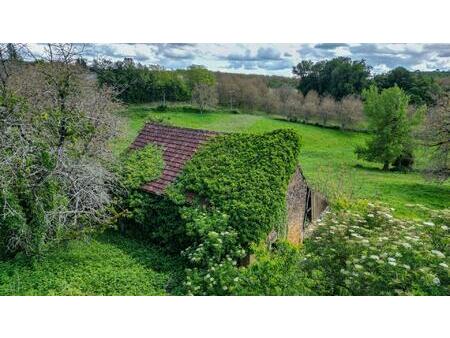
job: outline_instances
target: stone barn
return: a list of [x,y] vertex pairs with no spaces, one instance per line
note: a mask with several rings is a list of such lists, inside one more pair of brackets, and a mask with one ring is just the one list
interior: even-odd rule
[[[131,145],[131,149],[137,149],[142,148],[151,143],[161,147],[163,151],[163,158],[165,166],[161,175],[158,179],[144,185],[142,189],[150,194],[163,195],[166,188],[177,179],[186,164],[201,146],[220,133],[210,131],[169,126],[156,123],[147,123]],[[286,236],[289,241],[296,244],[302,242],[307,227],[320,216],[327,206],[326,200],[320,194],[313,191],[309,188],[299,165],[297,167],[290,180],[286,193]],[[277,234],[272,233],[268,235],[268,242],[276,240]]]

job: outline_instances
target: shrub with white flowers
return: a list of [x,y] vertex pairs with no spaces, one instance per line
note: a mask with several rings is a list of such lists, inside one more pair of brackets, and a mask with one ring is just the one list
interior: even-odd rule
[[357,206],[351,210],[339,210],[325,215],[311,238],[305,242],[306,261],[304,261],[304,269],[311,271],[322,270],[324,279],[320,282],[325,289],[325,294],[356,295],[449,295],[449,257],[449,236],[450,210],[432,210],[422,206],[415,205],[411,207],[418,207],[427,212],[429,219],[423,221],[403,220],[395,218],[392,214],[392,209],[384,205],[359,202]]
[[185,284],[188,294],[197,295],[225,295],[233,293],[239,281],[239,262],[245,255],[245,251],[239,243],[238,237],[238,233],[228,225],[228,216],[216,210],[207,210],[200,208],[184,208],[182,215],[186,222],[186,233],[194,243],[181,253],[188,259],[190,266],[186,271],[186,279]]

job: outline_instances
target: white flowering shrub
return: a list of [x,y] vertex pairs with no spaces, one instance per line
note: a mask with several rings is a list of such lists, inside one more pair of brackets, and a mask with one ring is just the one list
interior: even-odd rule
[[193,244],[182,252],[189,262],[185,283],[186,293],[194,295],[449,295],[449,255],[449,232],[450,210],[432,210],[420,205],[409,205],[414,208],[420,208],[425,220],[402,220],[393,216],[393,209],[383,204],[374,204],[363,201],[335,203],[334,211],[325,214],[310,238],[306,239],[303,246],[298,247],[282,241],[275,243],[271,251],[264,242],[250,248],[257,260],[245,268],[239,264],[246,253],[239,241],[238,232],[230,228],[227,215],[215,210],[200,208],[186,208],[182,216],[186,221],[186,233]]
[[195,295],[227,295],[233,293],[239,281],[239,270],[238,263],[245,255],[245,251],[239,244],[237,232],[228,226],[228,216],[217,211],[212,211],[206,212],[200,209],[195,209],[189,208],[184,211],[183,217],[187,220],[186,227],[186,231],[189,237],[194,239],[194,243],[181,253],[188,259],[190,266],[186,271],[186,277],[185,286],[188,294]]
[[323,279],[317,281],[321,288],[317,293],[348,295],[449,295],[449,232],[450,210],[435,211],[419,205],[410,205],[410,207],[420,208],[429,215],[429,219],[424,221],[400,220],[392,215],[392,209],[382,205],[361,202],[351,210],[340,210],[326,214],[320,222],[312,237],[305,242],[305,256],[306,260],[302,261],[303,268],[311,273],[321,270]]

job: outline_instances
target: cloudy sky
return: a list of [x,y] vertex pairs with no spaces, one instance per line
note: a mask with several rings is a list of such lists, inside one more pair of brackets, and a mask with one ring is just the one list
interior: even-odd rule
[[[319,60],[328,59],[338,56],[347,56],[353,59],[365,59],[369,65],[373,67],[374,74],[387,71],[398,66],[402,66],[412,70],[450,70],[450,44],[358,44],[336,43],[302,44],[201,44],[173,43],[171,44],[90,44],[85,47],[85,57],[89,59],[101,57],[119,60],[125,57],[131,57],[143,64],[159,64],[169,69],[178,68],[184,68],[192,64],[203,65],[212,70],[228,72],[266,74],[291,76],[291,67],[303,59]],[[39,54],[43,51],[44,45],[35,44],[30,46],[33,51]]]

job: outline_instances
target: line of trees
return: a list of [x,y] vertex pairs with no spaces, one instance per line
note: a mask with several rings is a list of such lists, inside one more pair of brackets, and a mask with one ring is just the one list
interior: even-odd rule
[[343,129],[359,129],[363,121],[361,93],[375,83],[380,90],[397,86],[408,94],[412,105],[426,104],[430,106],[436,104],[436,99],[443,91],[442,80],[436,81],[432,75],[408,71],[400,66],[387,73],[371,77],[371,67],[363,60],[357,61],[344,57],[339,57],[334,59],[315,62],[304,60],[292,69],[296,78],[212,72],[201,66],[192,66],[187,69],[166,70],[158,66],[144,66],[128,58],[121,61],[113,62],[109,60],[95,60],[91,68],[96,73],[99,84],[111,86],[116,89],[121,100],[128,103],[160,102],[163,106],[168,102],[190,102],[195,104],[203,111],[218,105],[234,110],[260,111],[287,116],[288,120],[319,124],[325,126],[339,126]]
[[323,126],[338,126],[342,129],[359,129],[364,119],[363,112],[363,104],[360,97],[356,95],[349,95],[345,97],[340,101],[335,100],[332,96],[328,95],[320,97],[316,91],[310,90],[305,97],[301,92],[293,90],[284,90],[284,93],[279,93],[281,97],[281,112],[291,121],[307,123],[314,123]]
[[337,57],[337,58],[315,62],[308,60],[304,60],[297,64],[293,69],[293,74],[299,79],[297,88],[305,95],[312,90],[316,91],[320,96],[329,95],[340,101],[345,97],[351,95],[361,95],[364,89],[368,89],[371,85],[375,85],[381,89],[391,88],[396,85],[410,96],[410,101],[412,104],[419,105],[423,104],[432,105],[436,103],[436,97],[442,93],[442,88],[433,76],[430,74],[419,72],[412,72],[402,67],[398,67],[386,73],[372,76],[371,71],[371,67],[366,64],[365,60],[353,60],[347,57]]

